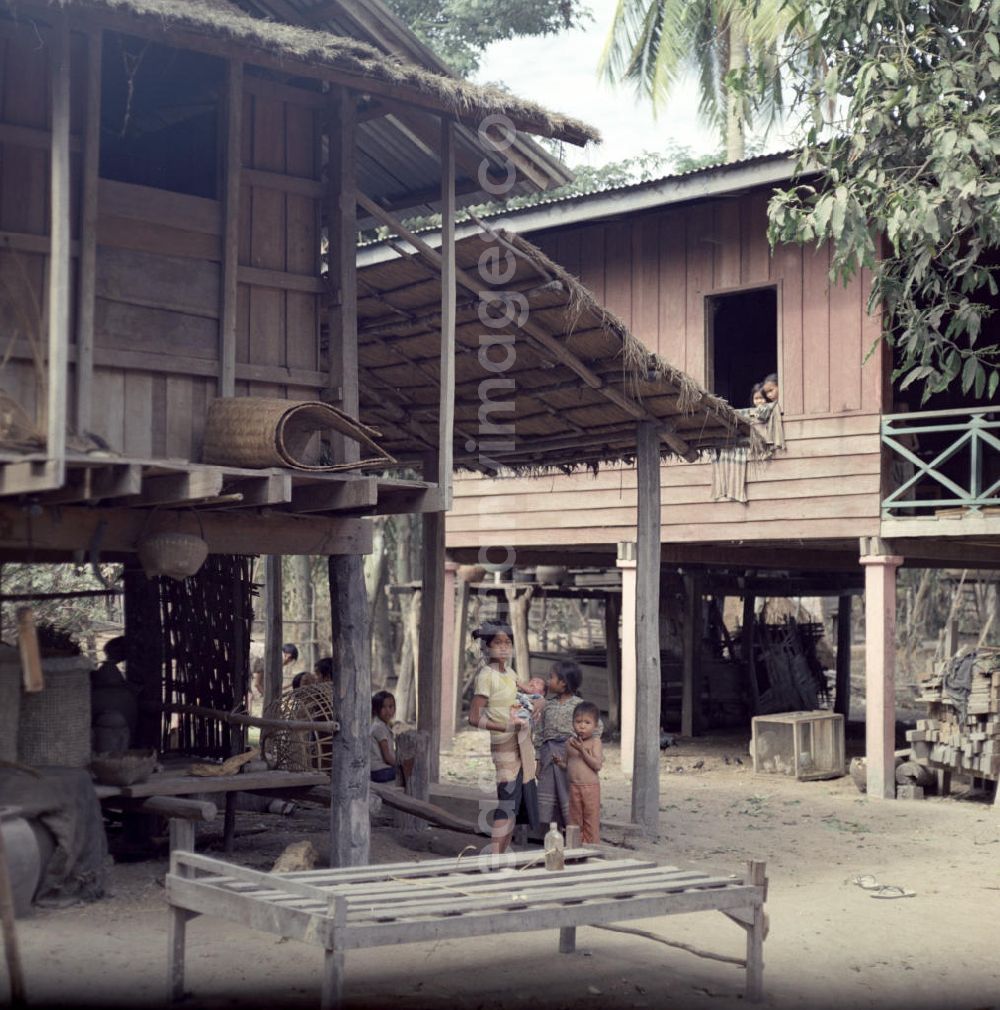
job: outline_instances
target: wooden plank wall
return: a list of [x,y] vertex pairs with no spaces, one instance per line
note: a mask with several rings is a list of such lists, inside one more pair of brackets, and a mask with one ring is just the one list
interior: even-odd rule
[[[222,202],[107,180],[99,181],[92,430],[114,449],[138,458],[198,459],[206,409],[218,390]],[[318,112],[323,97],[248,77],[244,103],[237,368],[237,395],[313,398],[328,382],[320,369],[319,328],[320,265],[319,222],[320,205]],[[48,49],[9,26],[0,25],[0,288],[13,289],[23,305],[40,307],[39,331],[44,333],[46,256],[48,240]],[[24,334],[0,372],[0,388],[32,413],[36,410],[37,383]],[[86,45],[82,36],[73,35],[73,199],[78,202],[80,145],[86,87]],[[12,333],[15,311],[0,290],[0,337]]]
[[[882,408],[881,352],[862,362],[878,333],[878,322],[866,316],[867,276],[844,288],[829,284],[827,251],[781,246],[772,258],[766,239],[766,190],[741,197],[708,201],[634,217],[629,221],[587,225],[529,237],[590,287],[650,348],[705,383],[705,296],[723,290],[772,283],[778,284],[780,374],[788,451],[752,470],[748,486],[749,504],[711,501],[711,466],[673,462],[663,465],[663,538],[667,542],[851,538],[878,533],[880,466],[879,413]],[[635,468],[609,468],[600,473],[491,481],[469,476],[456,480],[454,508],[447,519],[447,546],[603,544],[635,539]]]

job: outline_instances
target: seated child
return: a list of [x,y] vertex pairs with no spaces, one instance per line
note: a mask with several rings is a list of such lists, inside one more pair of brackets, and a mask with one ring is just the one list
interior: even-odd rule
[[518,690],[516,696],[516,704],[511,707],[511,719],[522,719],[530,722],[535,716],[533,702],[544,697],[545,683],[542,678],[537,676],[529,679],[523,686],[524,690]]
[[384,690],[375,693],[372,698],[371,749],[371,763],[370,780],[379,783],[390,783],[395,781],[396,777],[397,758],[391,726],[395,718],[396,706],[394,695]]
[[600,837],[600,787],[599,772],[603,763],[603,751],[600,738],[596,732],[600,714],[598,707],[594,703],[583,701],[575,707],[573,715],[574,736],[566,742],[567,774],[569,785],[569,823],[579,825],[581,829],[581,839],[582,843],[597,844]]

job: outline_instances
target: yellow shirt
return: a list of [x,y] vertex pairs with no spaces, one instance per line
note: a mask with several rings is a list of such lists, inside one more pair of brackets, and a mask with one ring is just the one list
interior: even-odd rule
[[[514,781],[519,771],[523,772],[523,781],[528,782],[535,778],[536,768],[530,727],[526,725],[519,732],[491,730],[491,754],[496,768],[498,781],[505,782]],[[474,694],[486,697],[487,701],[484,714],[488,720],[506,725],[511,721],[511,707],[516,703],[517,681],[515,673],[509,668],[502,673],[485,663],[477,673],[474,685]]]

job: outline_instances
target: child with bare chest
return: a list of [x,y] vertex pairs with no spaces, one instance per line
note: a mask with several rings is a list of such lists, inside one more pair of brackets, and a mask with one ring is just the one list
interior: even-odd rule
[[600,713],[596,705],[590,702],[582,702],[574,708],[573,719],[574,736],[566,742],[566,766],[570,797],[569,822],[581,826],[581,842],[597,844],[600,837],[600,782],[599,775],[603,762],[603,751],[600,737],[596,734]]

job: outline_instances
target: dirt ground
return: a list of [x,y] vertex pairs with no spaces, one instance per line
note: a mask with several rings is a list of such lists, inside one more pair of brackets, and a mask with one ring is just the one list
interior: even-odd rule
[[[1000,1006],[1000,811],[976,796],[878,803],[858,794],[849,777],[805,784],[751,773],[744,737],[683,742],[661,753],[661,839],[638,850],[663,863],[737,873],[750,858],[767,860],[771,932],[765,944],[765,1007],[786,1008],[947,1008],[978,1010]],[[581,927],[576,955],[559,955],[554,931],[352,952],[346,957],[349,1007],[446,1008],[456,1010],[532,1007],[734,1007],[742,1004],[743,970],[645,940]],[[114,866],[111,897],[92,905],[38,913],[18,923],[30,1004],[155,1005],[162,1000],[166,964],[165,859]],[[188,1006],[318,1006],[321,954],[317,949],[202,917],[188,928]],[[266,869],[287,843],[308,837],[322,849],[327,812],[302,807],[292,818],[241,813],[235,859]],[[719,953],[743,956],[744,932],[716,912],[632,924]],[[470,838],[432,828],[405,839],[383,822],[374,831],[373,860],[390,861],[457,853]],[[465,731],[442,761],[444,780],[474,785],[489,769],[485,735]],[[629,820],[629,784],[620,770],[618,749],[608,746],[603,791],[606,818]],[[917,891],[915,898],[876,900],[849,880],[864,873]],[[199,848],[218,846],[221,828],[210,826],[200,835]]]

